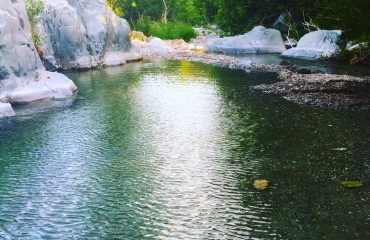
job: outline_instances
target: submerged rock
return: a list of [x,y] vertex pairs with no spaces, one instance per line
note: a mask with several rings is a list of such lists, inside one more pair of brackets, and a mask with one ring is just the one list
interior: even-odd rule
[[62,74],[47,72],[43,66],[33,42],[31,35],[31,28],[23,1],[3,0],[0,6],[0,101],[14,103],[34,101],[46,98],[61,98],[72,96],[76,88],[72,81]]
[[254,53],[254,54],[271,53],[283,53],[286,49],[281,34],[278,30],[272,29],[268,29],[262,26],[257,26],[247,33],[243,35],[231,37],[228,37],[217,39],[208,43],[208,50],[212,52],[217,52],[233,54]]
[[15,116],[16,115],[12,107],[9,103],[1,103],[0,101],[0,118],[7,117]]
[[141,59],[141,55],[137,52],[131,49],[131,45],[129,36],[130,28],[126,20],[117,17],[111,9],[107,5],[105,1],[97,0],[47,0],[45,4],[45,11],[43,14],[41,23],[37,26],[42,39],[42,43],[41,48],[44,55],[44,60],[47,67],[55,69],[82,69],[91,68],[99,66],[124,64],[128,60]]
[[337,43],[342,33],[338,30],[319,30],[317,31],[311,32],[303,36],[298,42],[297,47],[291,48],[281,54],[286,57],[307,59],[309,60],[313,59],[330,58],[335,56],[341,51]]

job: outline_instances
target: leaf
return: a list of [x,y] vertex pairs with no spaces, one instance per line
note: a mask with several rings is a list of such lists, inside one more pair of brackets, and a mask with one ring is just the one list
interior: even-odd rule
[[342,182],[341,183],[342,187],[349,188],[356,188],[363,187],[364,185],[364,183],[360,181],[344,181]]
[[264,190],[268,189],[269,185],[269,181],[264,179],[257,179],[256,181],[255,179],[253,186],[256,188],[254,189],[260,190]]

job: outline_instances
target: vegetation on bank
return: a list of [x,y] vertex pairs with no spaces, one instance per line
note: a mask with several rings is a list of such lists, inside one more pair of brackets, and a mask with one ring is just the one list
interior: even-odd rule
[[147,36],[151,36],[158,37],[162,39],[183,39],[188,42],[189,40],[196,37],[196,34],[193,28],[190,24],[182,22],[167,22],[159,21],[157,22],[153,21],[149,18],[142,18],[131,24],[135,30],[143,32]]
[[[135,30],[143,31],[148,35],[153,35],[164,38],[182,38],[187,39],[190,31],[186,30],[181,31],[183,27],[177,27],[179,22],[188,29],[190,25],[206,26],[210,24],[218,25],[226,35],[243,34],[259,24],[270,28],[281,15],[286,26],[282,31],[283,36],[298,39],[308,32],[320,29],[338,29],[343,31],[345,40],[355,43],[370,42],[370,23],[368,19],[370,15],[370,1],[366,0],[264,0],[148,0],[137,1],[133,0],[107,0],[108,4],[118,15],[127,19]],[[339,59],[349,59],[362,59],[368,55],[368,50],[363,49],[355,53],[350,53],[344,50]],[[173,30],[173,34],[169,29]]]
[[36,47],[40,46],[41,42],[41,38],[36,28],[40,16],[44,10],[45,2],[45,0],[25,0],[25,4],[28,16],[31,26],[31,31],[33,40]]

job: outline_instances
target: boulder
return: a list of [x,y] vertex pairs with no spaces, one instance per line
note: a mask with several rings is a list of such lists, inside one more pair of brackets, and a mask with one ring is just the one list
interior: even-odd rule
[[142,32],[136,31],[131,31],[129,35],[131,40],[140,41],[146,42],[148,41],[148,37]]
[[148,43],[149,46],[160,48],[170,48],[167,44],[166,42],[161,39],[157,37],[153,37]]
[[0,101],[0,118],[7,117],[15,116],[16,115],[12,107],[9,103],[1,103]]
[[340,39],[341,31],[337,30],[319,30],[317,31],[311,32],[303,36],[298,42],[297,47],[289,49],[282,54],[283,56],[287,57],[307,59],[312,60],[316,59],[329,58],[336,56],[340,51],[340,49],[336,42]]
[[[38,28],[42,41],[41,48],[43,52],[45,64],[48,68],[55,69],[84,69],[107,65],[117,65],[126,63],[126,57],[132,58],[139,55],[130,50],[131,44],[129,36],[130,28],[126,20],[117,17],[111,9],[107,6],[106,1],[98,0],[46,0],[45,5],[45,9]],[[120,54],[125,51],[127,54]],[[134,53],[131,57],[129,53]]]
[[262,26],[257,26],[247,33],[243,35],[223,38],[217,39],[208,43],[208,50],[212,52],[217,52],[233,54],[254,53],[254,54],[271,53],[283,53],[286,49],[281,34],[278,30],[272,29],[268,29]]
[[2,0],[0,7],[0,101],[13,103],[34,101],[46,98],[59,98],[72,96],[76,88],[72,81],[62,74],[47,72],[42,64],[31,37],[31,28],[23,1],[7,0]]
[[176,49],[177,50],[187,50],[188,48],[188,44],[182,39],[177,39],[179,40],[175,40],[172,44],[172,48]]

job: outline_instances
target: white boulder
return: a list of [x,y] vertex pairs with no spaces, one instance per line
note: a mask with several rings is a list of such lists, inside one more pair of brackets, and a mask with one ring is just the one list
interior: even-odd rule
[[268,29],[262,26],[257,26],[247,33],[243,35],[231,37],[220,38],[215,40],[208,43],[208,51],[212,52],[216,52],[234,54],[252,53],[256,54],[269,53],[283,53],[286,49],[281,34],[278,30],[272,29]]
[[31,28],[23,1],[7,0],[2,0],[0,7],[0,101],[14,103],[35,101],[47,98],[63,98],[72,96],[76,88],[72,81],[62,74],[58,73],[47,72],[42,64],[31,37]]
[[0,118],[7,117],[15,116],[16,115],[12,107],[9,103],[1,103],[0,101]]
[[167,44],[166,42],[161,39],[157,37],[155,37],[151,39],[148,43],[149,46],[160,48],[168,48],[166,49],[170,48]]
[[309,59],[313,59],[329,58],[333,57],[339,53],[340,49],[337,43],[342,33],[340,30],[320,30],[311,32],[303,36],[299,41],[296,47],[289,49],[281,54],[284,56],[294,58]]
[[45,7],[41,22],[38,26],[38,30],[42,39],[41,48],[44,54],[44,59],[46,67],[52,69],[83,69],[109,65],[120,65],[126,63],[127,59],[131,60],[135,58],[141,59],[141,55],[137,52],[131,51],[131,44],[129,36],[130,27],[127,21],[115,15],[113,11],[107,6],[106,1],[98,0],[46,0]]

